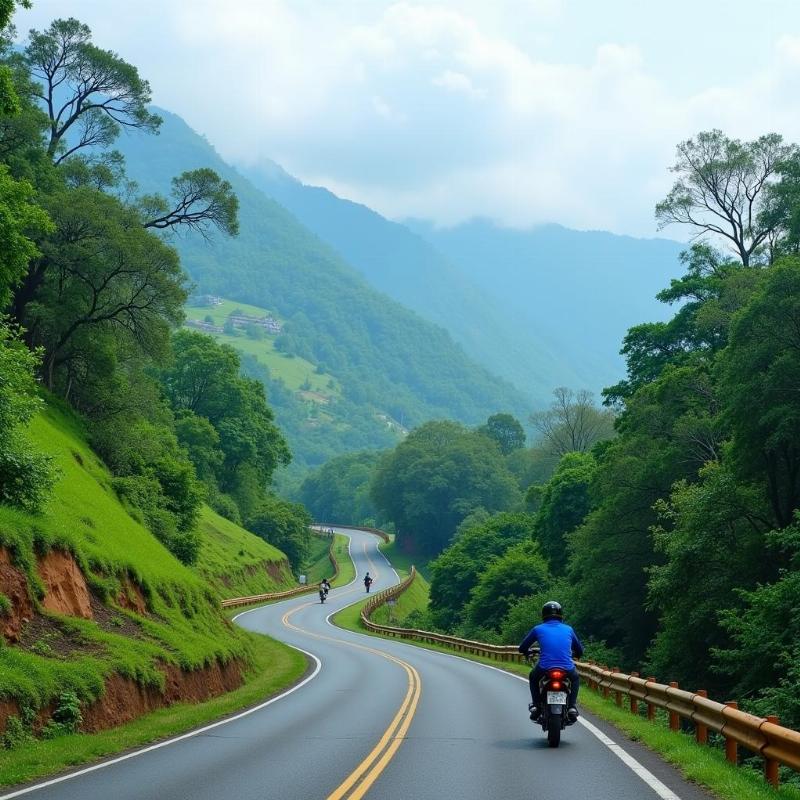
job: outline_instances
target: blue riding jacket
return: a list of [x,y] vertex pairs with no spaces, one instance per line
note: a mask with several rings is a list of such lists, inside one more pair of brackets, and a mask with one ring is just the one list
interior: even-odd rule
[[568,670],[573,670],[575,666],[572,656],[582,657],[583,647],[572,627],[556,619],[550,619],[532,628],[518,648],[520,652],[525,653],[530,649],[534,642],[538,642],[540,647],[539,666],[544,669],[557,668]]

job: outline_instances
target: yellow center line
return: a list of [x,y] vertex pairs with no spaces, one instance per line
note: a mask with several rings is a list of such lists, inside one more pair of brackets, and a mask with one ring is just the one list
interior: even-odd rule
[[[290,622],[290,617],[315,603],[307,602],[285,613],[282,618],[282,622],[286,627],[317,639],[329,641],[374,654],[401,666],[407,674],[408,688],[399,709],[376,745],[349,776],[328,796],[327,800],[360,800],[391,761],[403,741],[415,715],[421,694],[421,679],[415,668],[403,660],[383,651],[368,646],[315,633],[301,628]],[[364,553],[377,579],[378,573],[368,553],[364,542]],[[358,587],[344,592],[340,592],[339,596],[356,591]]]

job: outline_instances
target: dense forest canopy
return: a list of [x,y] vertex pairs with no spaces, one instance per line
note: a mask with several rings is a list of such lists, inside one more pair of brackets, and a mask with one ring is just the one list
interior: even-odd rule
[[0,111],[0,245],[0,350],[2,410],[0,421],[0,501],[34,512],[41,507],[55,478],[52,464],[29,444],[24,428],[41,404],[35,378],[82,417],[94,447],[112,470],[114,492],[178,558],[191,564],[200,546],[197,519],[204,499],[229,519],[257,521],[262,536],[298,540],[301,556],[308,517],[302,508],[280,504],[268,493],[274,470],[290,461],[288,446],[276,425],[261,382],[241,376],[238,354],[201,335],[174,331],[182,320],[188,280],[169,234],[181,229],[205,242],[238,235],[238,199],[229,183],[208,166],[197,165],[172,177],[167,195],[145,194],[127,178],[124,158],[114,147],[123,129],[157,134],[163,120],[149,108],[150,87],[134,66],[94,43],[89,27],[72,18],[55,20],[46,30],[32,30],[21,49],[14,48],[6,13],[0,47],[3,107]]
[[[511,428],[490,443],[491,424],[470,432],[444,422],[423,426],[380,462],[372,478],[372,500],[398,528],[398,541],[432,560],[431,604],[424,624],[474,638],[502,641],[520,637],[537,617],[542,601],[554,596],[564,603],[570,620],[604,659],[724,696],[737,696],[759,714],[781,709],[782,721],[800,725],[797,592],[800,585],[800,405],[797,390],[800,380],[800,261],[798,243],[800,153],[773,133],[745,143],[711,130],[680,144],[674,169],[677,182],[655,213],[662,224],[684,224],[698,237],[682,256],[683,272],[657,295],[673,314],[667,320],[634,325],[621,344],[628,368],[624,379],[604,391],[605,410],[596,408],[588,394],[559,388],[551,408],[532,417],[538,436],[535,447],[502,454]],[[509,468],[518,477],[524,496],[507,488]],[[470,461],[471,446],[480,451],[480,465]],[[753,652],[759,652],[759,672],[753,672]],[[492,478],[480,477],[490,463]]]

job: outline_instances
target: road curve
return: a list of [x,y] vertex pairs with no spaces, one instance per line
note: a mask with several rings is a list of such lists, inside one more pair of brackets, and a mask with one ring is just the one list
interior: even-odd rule
[[357,576],[353,584],[333,591],[324,605],[307,595],[242,613],[237,621],[246,628],[269,634],[303,650],[309,657],[309,673],[299,686],[262,707],[190,735],[73,773],[67,780],[47,781],[0,795],[0,800],[25,796],[41,800],[358,800],[363,797],[397,800],[455,797],[466,800],[501,797],[505,800],[574,800],[701,800],[709,797],[644,748],[624,741],[617,732],[592,717],[567,730],[557,751],[548,748],[541,730],[527,720],[527,684],[512,675],[453,656],[338,629],[328,621],[333,612],[361,598],[365,590],[360,581],[367,569],[376,577],[373,591],[397,583],[397,577],[378,550],[375,536],[348,529]]

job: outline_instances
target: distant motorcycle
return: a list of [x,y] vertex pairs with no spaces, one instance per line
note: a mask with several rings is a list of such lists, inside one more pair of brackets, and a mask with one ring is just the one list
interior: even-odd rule
[[319,589],[320,604],[324,604],[327,597],[327,591],[322,585]]

